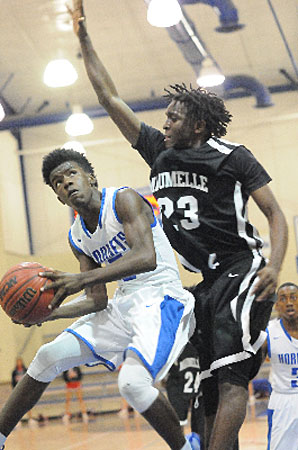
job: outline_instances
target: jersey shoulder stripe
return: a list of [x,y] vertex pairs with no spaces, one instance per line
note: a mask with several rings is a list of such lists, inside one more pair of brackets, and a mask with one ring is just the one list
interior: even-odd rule
[[222,139],[216,138],[210,138],[207,142],[210,146],[211,147],[217,150],[221,153],[229,155],[234,149],[240,146],[240,144],[232,143],[228,141]]

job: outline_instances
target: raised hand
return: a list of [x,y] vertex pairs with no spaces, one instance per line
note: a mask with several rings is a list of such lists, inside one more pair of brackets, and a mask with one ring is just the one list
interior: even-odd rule
[[73,0],[73,8],[70,8],[67,4],[66,6],[68,11],[72,18],[73,22],[73,28],[75,33],[78,37],[82,37],[86,35],[87,34],[86,29],[85,23],[86,19],[84,13],[83,4],[83,0]]

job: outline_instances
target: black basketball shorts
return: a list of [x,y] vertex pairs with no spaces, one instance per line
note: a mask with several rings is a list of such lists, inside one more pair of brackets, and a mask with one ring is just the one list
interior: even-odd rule
[[[196,317],[197,325],[196,330],[191,340],[199,351],[202,379],[206,378],[214,374],[217,370],[244,361],[255,356],[266,338],[265,329],[269,320],[274,302],[275,296],[262,302],[256,302],[252,291],[257,281],[257,272],[265,266],[265,260],[259,253],[255,252],[244,252],[220,265],[220,269],[210,277],[203,280],[196,288],[194,292],[196,299]],[[245,377],[249,380],[252,373],[256,373],[261,363],[261,359],[256,357],[258,364],[258,368],[250,366],[250,370],[247,370],[246,364],[239,364],[240,371],[246,371]]]
[[191,395],[183,393],[182,389],[184,385],[184,380],[181,380],[181,385],[177,386],[177,382],[173,383],[169,382],[168,381],[166,389],[168,398],[170,402],[177,414],[180,422],[181,427],[187,423],[188,412],[190,408],[192,397]]

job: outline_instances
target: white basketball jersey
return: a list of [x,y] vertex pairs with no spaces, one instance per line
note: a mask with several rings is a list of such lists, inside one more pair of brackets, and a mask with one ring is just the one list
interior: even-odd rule
[[[115,188],[111,187],[102,189],[102,201],[96,230],[92,234],[87,228],[82,217],[78,215],[70,229],[69,234],[69,238],[72,245],[78,251],[87,255],[100,265],[111,264],[126,254],[130,249],[126,241],[125,235],[122,223],[117,214],[115,206],[116,195],[120,190],[125,188]],[[155,221],[151,225],[156,255],[157,268],[153,271],[139,274],[118,281],[118,286],[126,290],[142,288],[146,285],[153,285],[157,286],[170,283],[181,288],[181,283],[178,268],[174,254],[169,242],[159,222],[153,214]]]
[[274,392],[289,394],[298,394],[298,340],[291,337],[284,327],[281,319],[275,319],[270,321],[267,329],[266,330],[267,334],[268,354],[271,360],[272,368],[272,387]]

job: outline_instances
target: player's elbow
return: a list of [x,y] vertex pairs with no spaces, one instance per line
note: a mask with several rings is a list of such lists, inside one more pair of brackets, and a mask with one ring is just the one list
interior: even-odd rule
[[156,269],[157,265],[156,259],[156,255],[155,252],[148,252],[143,260],[143,262],[145,266],[145,270],[148,271],[152,271]]
[[108,298],[107,296],[96,298],[98,297],[94,296],[93,297],[91,300],[93,305],[91,313],[92,312],[96,312],[104,310],[107,306],[108,304]]

